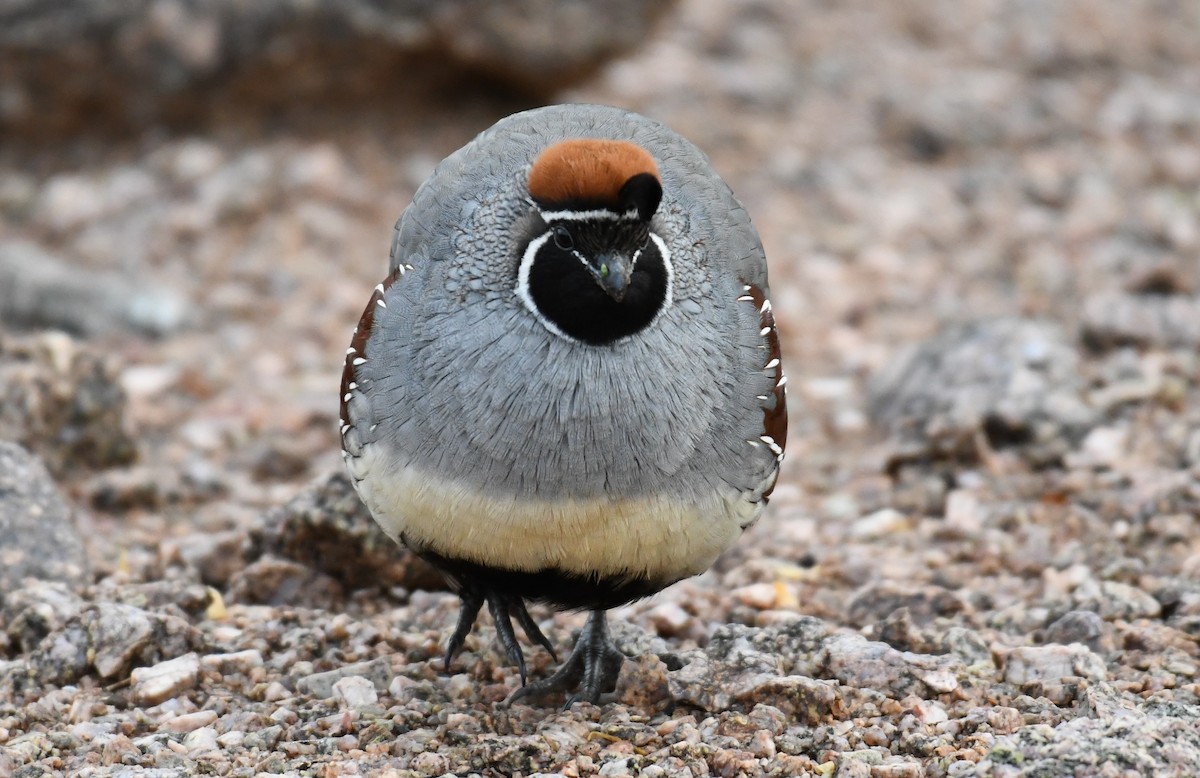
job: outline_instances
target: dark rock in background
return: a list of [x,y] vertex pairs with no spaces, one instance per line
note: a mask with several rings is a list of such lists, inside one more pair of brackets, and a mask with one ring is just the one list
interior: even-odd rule
[[1083,336],[1086,342],[1094,348],[1103,349],[1128,345],[1140,347],[1194,349],[1200,346],[1200,296],[1181,294],[1134,294],[1126,291],[1096,294],[1086,302],[1083,315]]
[[59,581],[73,585],[83,584],[87,572],[87,563],[83,541],[75,526],[70,510],[43,464],[18,444],[0,442],[0,592],[9,593],[19,588],[23,580],[28,578]]
[[1095,413],[1085,402],[1079,354],[1061,326],[1048,322],[1018,319],[994,319],[953,327],[903,353],[875,377],[870,389],[871,417],[894,438],[893,462],[954,457],[976,462],[982,445],[993,449],[1018,448],[1033,465],[1059,460],[1095,421]]
[[384,100],[451,92],[484,79],[521,92],[545,96],[643,41],[658,17],[672,4],[669,0],[608,0],[602,1],[504,0],[500,2],[405,0],[283,0],[191,2],[180,0],[121,0],[99,4],[78,0],[5,0],[0,3],[0,130],[28,137],[92,132],[98,129],[185,123],[209,112],[243,111],[266,116],[284,106],[341,104],[368,98]]
[[346,474],[340,470],[317,480],[284,506],[268,513],[251,536],[250,558],[256,560],[265,555],[274,555],[297,562],[335,579],[350,589],[370,587],[444,590],[446,586],[444,579],[424,562],[385,534],[356,495]]
[[31,242],[19,241],[0,241],[0,322],[18,327],[60,329],[80,336],[94,336],[126,331],[157,336],[169,334],[182,326],[188,314],[187,305],[180,297],[169,290],[148,286],[125,274],[96,272],[81,273],[64,259]]
[[52,473],[109,467],[130,463],[136,458],[136,447],[124,422],[125,396],[114,370],[103,357],[82,348],[68,336],[60,333],[45,333],[37,336],[21,337],[0,336],[0,440],[18,441],[42,458]]

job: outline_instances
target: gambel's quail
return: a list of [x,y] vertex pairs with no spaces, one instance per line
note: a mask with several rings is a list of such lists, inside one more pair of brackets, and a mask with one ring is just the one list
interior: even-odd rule
[[[594,105],[557,105],[509,116],[445,159],[418,190],[395,230],[388,278],[375,288],[347,351],[341,390],[341,434],[345,460],[360,496],[385,531],[443,572],[463,603],[444,658],[449,667],[485,602],[523,684],[508,701],[559,691],[592,703],[614,688],[623,657],[609,636],[605,612],[706,570],[761,514],[780,470],[787,425],[784,379],[761,242],[744,209],[698,148],[660,124],[624,110]],[[526,601],[592,611],[569,657],[551,677],[526,685],[526,665],[511,622],[553,654],[553,647],[526,610]]]

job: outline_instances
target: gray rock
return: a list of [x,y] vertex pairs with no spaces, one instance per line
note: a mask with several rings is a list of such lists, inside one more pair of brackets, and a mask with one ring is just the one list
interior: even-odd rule
[[91,673],[109,682],[126,678],[134,667],[154,664],[203,648],[204,641],[197,631],[182,618],[150,612],[130,605],[108,602],[97,602],[86,606],[60,628],[49,633],[28,657],[27,668],[30,676],[42,684],[69,684]]
[[3,599],[3,607],[0,611],[0,623],[15,647],[22,652],[31,652],[49,634],[59,630],[83,609],[86,603],[63,582],[27,580],[21,589],[8,590]]
[[85,350],[63,333],[45,333],[31,337],[9,337],[0,335],[0,440],[16,441],[38,455],[53,474],[127,464],[136,458],[136,448],[125,424],[126,399],[114,369],[105,359]]
[[557,0],[501,0],[482,4],[466,2],[440,3],[434,17],[439,36],[455,59],[525,88],[545,92],[565,85],[584,76],[615,56],[638,45],[673,2],[660,0],[605,0],[601,2],[561,2]]
[[297,691],[321,699],[327,699],[335,696],[335,686],[344,679],[355,677],[369,681],[378,692],[386,692],[397,673],[389,657],[382,657],[370,661],[351,664],[328,671],[309,675],[297,680],[296,685]]
[[[1059,724],[1049,731],[1044,727],[1023,727],[1011,735],[999,738],[976,774],[1043,776],[1098,775],[1193,776],[1200,759],[1200,732],[1195,723],[1200,715],[1200,706],[1192,704],[1149,702],[1119,691],[1105,683],[1097,683],[1082,692],[1077,717]],[[999,766],[1019,767],[1019,772],[1000,772]],[[1121,766],[1119,771],[1111,770],[1116,764]]]
[[246,542],[246,533],[240,529],[221,532],[193,533],[176,538],[163,544],[165,558],[176,559],[194,569],[205,584],[220,588],[226,587],[235,574],[246,567],[242,552]]
[[683,668],[667,676],[671,695],[679,704],[707,711],[727,710],[734,707],[737,696],[750,693],[758,686],[778,678],[777,662],[770,656],[744,645],[721,658],[733,661],[722,661],[710,652],[685,652],[679,656],[684,662]]
[[[87,562],[83,540],[76,528],[70,510],[43,464],[18,444],[0,442],[0,591],[12,592],[20,588],[22,580],[29,578],[54,580],[76,585],[84,583],[87,572]],[[13,607],[6,601],[5,610]],[[26,626],[19,629],[23,632],[30,627]]]
[[343,98],[404,100],[399,94],[451,94],[478,80],[479,73],[527,92],[548,94],[641,42],[671,3],[660,0],[608,0],[592,3],[545,0],[501,0],[497,2],[405,0],[264,0],[248,5],[237,0],[185,3],[168,0],[115,0],[101,4],[70,0],[36,3],[8,0],[0,3],[0,55],[5,63],[2,86],[8,94],[0,112],[0,126],[30,136],[194,119],[203,112],[234,108],[264,112]]
[[271,725],[247,734],[244,741],[245,746],[249,749],[261,751],[269,751],[273,749],[283,734],[283,727],[279,725]]
[[954,654],[965,664],[985,672],[994,666],[990,648],[984,637],[972,629],[947,623],[946,619],[938,619],[932,623],[921,625],[915,623],[907,607],[901,607],[867,631],[867,635],[885,643],[899,650],[921,654]]
[[1095,421],[1095,412],[1084,402],[1085,381],[1079,370],[1079,353],[1059,325],[1043,321],[1019,319],[993,319],[948,329],[896,359],[871,381],[869,396],[871,417],[894,438],[893,464],[932,458],[962,458],[973,462],[978,456],[981,439],[994,449],[1017,447],[1033,465],[1060,461],[1071,441],[1078,440]]
[[160,336],[179,330],[191,315],[188,303],[175,292],[120,273],[96,271],[81,274],[76,266],[32,243],[21,241],[0,241],[0,321],[21,328],[52,328],[83,336],[96,336],[121,332],[131,332]]
[[1096,611],[1101,618],[1108,620],[1129,620],[1158,617],[1161,613],[1161,605],[1152,595],[1134,586],[1116,581],[1106,581],[1098,582],[1093,579],[1087,579],[1071,594],[1079,609]]
[[805,617],[792,622],[760,629],[732,623],[718,628],[704,651],[681,652],[677,657],[684,665],[667,677],[672,695],[679,704],[712,712],[733,709],[750,710],[757,704],[771,705],[813,725],[844,705],[848,697],[877,704],[886,697],[901,699],[912,694],[924,697],[956,691],[967,669],[956,656],[934,656],[900,651],[883,643],[871,642],[856,633],[829,633],[827,627],[816,619]]
[[1126,292],[1109,292],[1095,295],[1086,301],[1083,316],[1083,335],[1088,344],[1098,348],[1110,348],[1127,345],[1143,347],[1193,349],[1200,345],[1200,296],[1190,295],[1133,294]]
[[1044,642],[1066,645],[1074,643],[1082,644],[1094,652],[1102,654],[1112,650],[1113,642],[1109,634],[1109,628],[1099,614],[1091,610],[1073,610],[1064,614],[1046,627],[1043,637]]
[[[761,628],[730,624],[717,628],[705,650],[662,655],[670,668],[674,664],[679,668],[668,675],[668,682],[672,696],[681,704],[709,711],[725,710],[736,707],[748,710],[759,702],[793,709],[808,708],[799,699],[813,691],[798,681],[781,680],[781,676],[811,676],[817,665],[816,656],[829,629],[825,624],[811,617],[803,617],[792,622]],[[833,704],[824,689],[817,689],[812,704],[822,710]]]
[[378,698],[375,684],[369,679],[356,675],[351,675],[342,678],[333,684],[332,692],[339,704],[347,708],[358,709],[373,705],[377,702]]
[[968,605],[962,596],[945,588],[934,585],[917,586],[891,581],[880,581],[867,584],[854,594],[848,605],[848,621],[854,625],[863,626],[882,621],[901,608],[906,609],[913,622],[918,625],[926,624],[938,617],[958,615],[968,611]]
[[1102,659],[1082,644],[1025,646],[1012,649],[1004,658],[1004,681],[1018,686],[1038,682],[1059,682],[1069,678],[1083,678],[1093,680],[1105,680],[1108,674]]
[[144,705],[155,705],[194,687],[199,680],[201,667],[199,656],[193,652],[160,662],[152,666],[136,668],[131,672],[132,693],[135,700]]
[[862,689],[872,689],[896,700],[912,694],[924,697],[953,691],[960,686],[959,678],[965,675],[966,669],[961,660],[952,655],[936,656],[898,650],[884,643],[869,641],[860,635],[838,633],[824,642],[821,653],[822,669],[820,677],[834,679],[845,685]]
[[385,534],[358,498],[346,474],[339,470],[315,481],[284,506],[267,514],[251,537],[249,559],[257,559],[268,554],[295,561],[331,577],[350,589],[369,587],[403,587],[408,589],[445,590],[447,585],[441,575]]
[[288,604],[322,608],[332,608],[345,597],[343,587],[334,579],[300,563],[268,555],[250,564],[232,576],[226,598],[231,602],[279,605]]

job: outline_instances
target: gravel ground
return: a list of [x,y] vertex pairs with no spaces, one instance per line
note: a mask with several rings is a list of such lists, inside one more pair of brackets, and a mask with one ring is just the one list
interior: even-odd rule
[[[532,98],[460,76],[459,91],[389,102],[387,85],[363,86],[325,112],[318,89],[304,103],[197,110],[184,125],[116,135],[56,115],[40,139],[31,114],[0,148],[0,400],[1,475],[0,776],[369,775],[757,776],[1193,776],[1200,758],[1200,144],[1200,10],[1191,2],[798,2],[681,0],[625,56],[569,87]],[[376,531],[341,475],[335,432],[340,361],[359,310],[383,272],[392,223],[435,162],[497,118],[541,100],[614,102],[661,119],[707,149],[762,231],[792,390],[789,456],[769,514],[706,574],[614,612],[616,638],[630,656],[613,699],[600,706],[498,706],[518,682],[485,616],[447,675],[438,658],[458,603],[435,576]],[[533,610],[544,630],[562,647],[584,617]],[[528,652],[533,676],[553,667],[545,651]],[[16,99],[0,79],[0,114]]]

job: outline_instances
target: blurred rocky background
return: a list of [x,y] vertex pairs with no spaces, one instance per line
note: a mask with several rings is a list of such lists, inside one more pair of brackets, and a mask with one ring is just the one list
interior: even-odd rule
[[[490,775],[1189,776],[1200,759],[1197,686],[1200,619],[1200,5],[1186,0],[909,1],[633,0],[260,0],[0,0],[0,775]],[[632,656],[614,701],[601,707],[496,707],[518,681],[485,622],[447,676],[438,653],[457,604],[436,576],[376,531],[341,475],[335,427],[340,360],[363,304],[384,272],[392,224],[437,161],[505,114],[562,100],[616,103],[664,121],[704,148],[753,214],[767,249],[791,390],[792,440],[772,511],[713,571],[618,612],[619,639]],[[563,644],[582,618],[534,610],[553,641]],[[541,651],[528,653],[535,675],[552,666]]]

